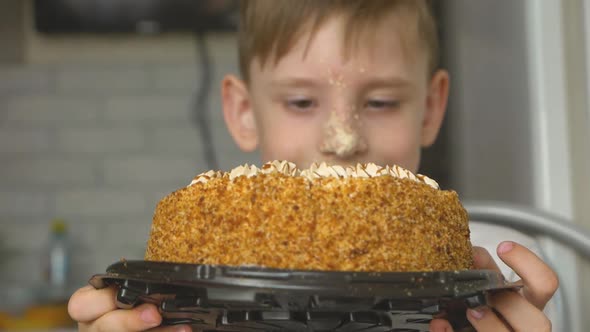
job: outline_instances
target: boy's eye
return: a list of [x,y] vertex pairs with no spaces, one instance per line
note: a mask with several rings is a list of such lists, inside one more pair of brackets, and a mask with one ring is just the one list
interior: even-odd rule
[[301,99],[297,99],[287,100],[286,104],[288,108],[297,111],[302,112],[307,111],[316,106],[315,100],[302,98]]
[[375,99],[371,100],[367,100],[365,107],[366,108],[370,110],[393,110],[399,108],[400,104],[401,103],[397,100],[386,100]]

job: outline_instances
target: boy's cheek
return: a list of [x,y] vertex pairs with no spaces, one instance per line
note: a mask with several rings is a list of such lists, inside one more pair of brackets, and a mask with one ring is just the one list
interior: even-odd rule
[[304,155],[313,153],[316,149],[312,132],[296,124],[286,125],[276,124],[265,130],[260,143],[261,154],[265,160],[280,160],[284,159],[298,164],[298,160],[304,159]]
[[410,170],[416,173],[420,160],[420,146],[419,133],[410,127],[380,126],[370,128],[366,128],[365,134],[365,138],[368,143],[368,157],[372,162],[386,164],[390,165],[395,164]]

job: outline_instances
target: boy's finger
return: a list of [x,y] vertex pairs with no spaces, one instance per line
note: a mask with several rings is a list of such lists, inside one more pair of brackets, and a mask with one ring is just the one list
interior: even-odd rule
[[192,328],[190,326],[186,325],[174,325],[172,326],[159,327],[152,329],[148,330],[148,332],[192,332]]
[[433,319],[430,323],[429,327],[430,331],[431,332],[453,332],[452,326],[450,324],[447,320],[441,319]]
[[524,296],[538,308],[543,309],[548,301],[549,301],[557,289],[559,284],[558,278],[554,271],[530,250],[516,243],[507,240],[499,245],[497,251],[500,258],[522,278],[524,286],[523,291]]
[[510,332],[511,330],[504,323],[500,317],[488,307],[483,307],[475,309],[467,309],[467,317],[469,321],[475,329],[479,332]]
[[499,272],[501,272],[498,266],[492,257],[486,249],[479,247],[473,246],[473,252],[474,262],[476,269],[485,270],[493,270]]
[[82,322],[89,322],[97,319],[106,313],[117,309],[116,302],[116,291],[113,287],[109,287],[98,290],[89,285],[77,290],[71,297],[68,304],[68,313],[75,321]]
[[144,331],[156,327],[160,324],[162,319],[155,305],[151,304],[143,304],[131,309],[120,309],[109,312],[93,322],[85,325],[84,331],[106,331],[121,332]]
[[491,296],[491,302],[493,307],[494,307],[510,326],[514,331],[551,331],[551,323],[544,313],[521,295],[519,293],[512,291],[502,291]]

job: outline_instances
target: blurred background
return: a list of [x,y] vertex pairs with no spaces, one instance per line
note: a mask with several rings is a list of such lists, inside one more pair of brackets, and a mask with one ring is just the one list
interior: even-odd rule
[[[91,277],[119,259],[142,259],[155,204],[165,195],[189,183],[194,175],[212,168],[227,170],[245,162],[259,164],[258,155],[241,153],[228,134],[222,119],[219,91],[222,75],[238,72],[235,34],[237,1],[226,0],[3,0],[0,4],[0,298],[0,329],[13,330],[68,326],[68,319],[63,314],[65,299]],[[438,180],[444,188],[457,190],[462,200],[490,200],[522,204],[552,212],[586,229],[590,228],[590,205],[585,202],[590,195],[590,109],[588,97],[590,77],[590,7],[583,1],[444,0],[436,2],[443,50],[442,63],[451,71],[451,95],[448,116],[436,146],[426,150],[421,172]],[[590,305],[590,291],[582,289],[580,282],[590,278],[588,263],[553,241],[543,239],[566,288],[574,332],[590,324],[590,319],[582,314]],[[64,247],[69,254],[67,274],[61,277],[51,266],[62,266],[59,253]]]

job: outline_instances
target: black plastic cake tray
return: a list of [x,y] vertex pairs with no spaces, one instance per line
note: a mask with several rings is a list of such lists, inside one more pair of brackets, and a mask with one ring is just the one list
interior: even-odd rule
[[465,314],[466,308],[486,305],[489,292],[520,286],[506,282],[500,273],[488,270],[442,271],[432,272],[344,272],[270,269],[252,266],[232,267],[228,266],[184,264],[143,261],[122,261],[110,265],[105,274],[94,275],[89,281],[96,289],[114,285],[118,288],[117,305],[121,308],[129,308],[142,303],[152,303],[157,305],[163,317],[163,325],[190,324],[197,331],[362,331],[368,332],[385,331],[428,331],[428,324],[435,317],[444,317],[457,329],[469,326]]

